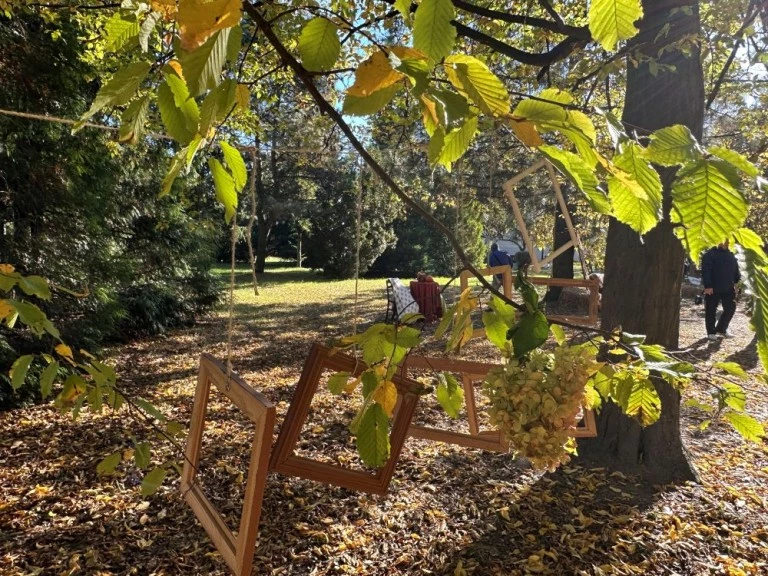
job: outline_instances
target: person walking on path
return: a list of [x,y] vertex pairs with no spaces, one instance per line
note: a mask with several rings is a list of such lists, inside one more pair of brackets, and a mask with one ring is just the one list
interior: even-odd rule
[[[705,321],[708,340],[715,340],[719,337],[729,337],[727,330],[736,308],[735,297],[735,285],[740,279],[740,273],[737,261],[733,253],[729,252],[729,241],[725,239],[723,243],[707,251],[703,256],[701,270],[704,287],[705,303]],[[716,324],[716,311],[720,303],[722,303],[723,311]]]

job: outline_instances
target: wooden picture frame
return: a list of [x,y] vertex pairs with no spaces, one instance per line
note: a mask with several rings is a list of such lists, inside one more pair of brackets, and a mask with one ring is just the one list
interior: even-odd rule
[[474,383],[485,378],[488,371],[497,365],[478,362],[446,358],[433,358],[413,355],[409,355],[404,362],[402,368],[403,374],[407,375],[409,369],[428,369],[440,372],[445,371],[461,373],[464,392],[465,407],[467,414],[469,433],[458,432],[414,424],[409,427],[409,436],[416,438],[442,442],[467,447],[499,452],[508,452],[509,446],[499,430],[480,430],[478,421],[474,387]]
[[386,493],[403,446],[419,397],[413,392],[422,388],[419,383],[396,374],[392,380],[398,389],[399,401],[390,432],[390,456],[386,464],[372,473],[361,470],[355,470],[295,455],[295,448],[309,412],[311,402],[316,392],[323,370],[345,371],[356,376],[368,368],[364,363],[342,353],[332,353],[331,349],[314,343],[306,360],[301,376],[272,453],[270,468],[281,473],[381,496]]
[[[219,553],[236,576],[249,576],[251,572],[268,466],[275,419],[275,407],[268,399],[245,383],[237,374],[231,372],[228,378],[226,367],[209,354],[201,354],[198,380],[191,419],[190,429],[185,451],[185,460],[181,478],[181,491],[185,500],[208,534]],[[237,537],[227,526],[221,514],[195,481],[200,461],[203,435],[211,383],[240,409],[254,425],[255,429],[244,495],[243,507]]]

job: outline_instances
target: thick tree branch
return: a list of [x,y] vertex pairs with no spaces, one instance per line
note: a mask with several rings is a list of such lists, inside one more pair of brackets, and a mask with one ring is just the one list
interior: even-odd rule
[[541,0],[541,4],[546,7],[547,11],[556,18],[556,21],[526,15],[516,14],[494,10],[472,4],[463,0],[453,0],[453,5],[460,10],[489,19],[524,25],[547,30],[564,35],[586,39],[590,39],[590,34],[587,27],[579,27],[566,25],[559,16],[551,7],[546,0]]
[[583,48],[592,38],[569,37],[556,45],[549,51],[542,53],[532,53],[520,50],[484,33],[457,22],[452,21],[459,35],[469,38],[521,63],[539,67],[546,67],[567,57],[578,49]]
[[447,238],[456,252],[464,267],[472,273],[484,287],[500,297],[507,303],[519,310],[525,309],[522,305],[510,299],[505,297],[496,290],[491,285],[470,262],[463,248],[454,235],[447,227],[405,193],[389,174],[370,154],[353,132],[341,115],[324,97],[314,83],[313,78],[287,49],[258,9],[247,2],[243,4],[245,10],[254,21],[270,43],[276,50],[285,64],[293,70],[297,77],[305,86],[322,112],[328,115],[336,124],[344,134],[352,146],[360,155],[371,169],[392,191],[408,207],[424,218],[427,223]]

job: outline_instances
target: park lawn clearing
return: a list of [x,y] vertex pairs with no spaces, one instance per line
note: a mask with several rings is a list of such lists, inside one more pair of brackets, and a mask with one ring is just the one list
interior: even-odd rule
[[[745,444],[729,426],[717,424],[699,432],[703,415],[684,407],[683,434],[703,481],[650,492],[630,477],[568,464],[553,474],[538,474],[510,456],[408,439],[387,497],[376,497],[275,474],[268,475],[253,574],[505,574],[765,574],[768,567],[768,444]],[[116,450],[128,450],[125,431],[152,440],[153,430],[124,415],[83,415],[75,422],[46,405],[0,413],[0,573],[8,574],[227,574],[225,565],[178,492],[178,475],[172,470],[164,487],[150,498],[139,495],[141,475],[128,465],[123,476],[98,477],[95,468],[102,457]],[[261,277],[259,296],[254,296],[248,270],[237,269],[232,344],[234,369],[278,406],[278,427],[286,411],[311,342],[327,343],[353,330],[354,281],[327,281],[309,271],[276,266]],[[191,410],[199,354],[204,351],[224,359],[227,347],[227,311],[226,307],[191,328],[111,349],[124,389],[154,401],[168,416],[186,423]],[[204,439],[201,475],[203,486],[233,529],[237,528],[252,428],[231,404],[213,395]],[[351,400],[320,393],[315,401],[298,450],[344,464],[354,460],[355,448],[344,426],[355,408]],[[737,360],[753,377],[758,367],[746,317],[739,311],[732,326],[735,337],[712,348],[697,343],[703,330],[702,308],[683,303],[682,345],[695,347],[706,361]],[[358,323],[362,326],[383,318],[386,307],[384,279],[362,279],[358,286]],[[748,384],[749,408],[764,423],[768,417],[768,399],[754,376]],[[467,358],[493,362],[493,352],[488,345],[473,341],[466,353]],[[171,443],[154,441],[153,463],[175,456]],[[441,414],[428,415],[438,421],[447,422]]]

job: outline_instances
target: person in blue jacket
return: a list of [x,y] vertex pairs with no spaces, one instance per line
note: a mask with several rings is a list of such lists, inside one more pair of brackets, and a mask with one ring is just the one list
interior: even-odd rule
[[[488,266],[492,268],[493,267],[505,265],[512,265],[511,259],[506,252],[499,250],[497,243],[491,243],[491,251],[488,257]],[[502,284],[502,274],[495,274],[492,283],[494,288],[498,289]]]
[[[703,257],[701,268],[705,299],[705,321],[708,340],[715,340],[719,337],[728,337],[728,326],[736,310],[735,295],[735,285],[739,282],[741,277],[737,261],[733,253],[729,252],[729,241],[725,240],[724,242],[706,252]],[[722,303],[723,311],[716,324],[716,311],[720,303]]]

